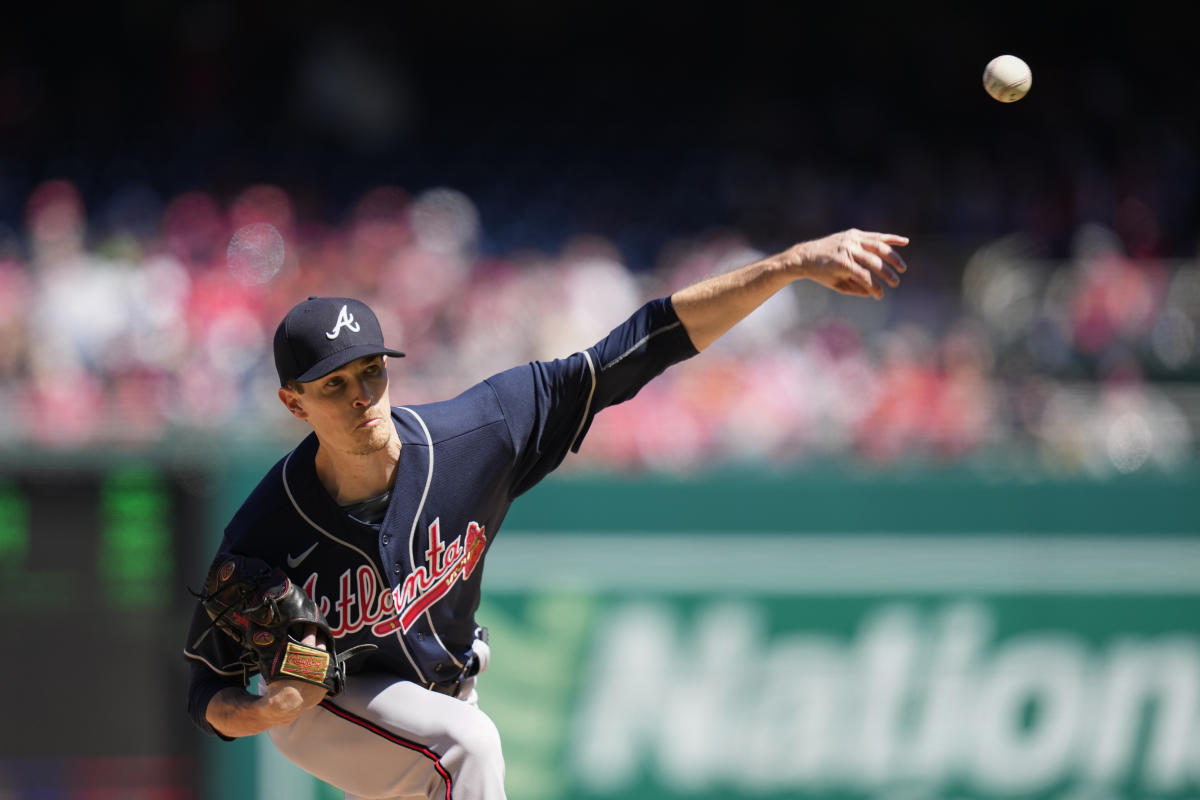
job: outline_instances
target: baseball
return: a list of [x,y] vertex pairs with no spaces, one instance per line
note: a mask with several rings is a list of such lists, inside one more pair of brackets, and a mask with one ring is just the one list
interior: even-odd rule
[[1029,66],[1021,59],[1013,55],[999,55],[988,63],[983,74],[983,85],[988,94],[998,101],[1005,103],[1015,102],[1025,96],[1032,84],[1032,75]]

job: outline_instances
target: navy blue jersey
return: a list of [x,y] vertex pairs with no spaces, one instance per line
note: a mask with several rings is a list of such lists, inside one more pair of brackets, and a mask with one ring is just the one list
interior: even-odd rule
[[[402,444],[391,500],[380,525],[362,523],[337,506],[317,478],[313,461],[319,444],[313,433],[273,467],[228,524],[218,552],[255,556],[280,567],[319,603],[342,650],[368,642],[379,649],[349,662],[350,672],[381,671],[427,685],[459,676],[472,652],[484,562],[513,500],[555,469],[571,450],[577,450],[597,411],[633,397],[646,382],[696,351],[667,297],[648,303],[593,347],[564,359],[526,364],[492,376],[449,401],[392,408],[392,419]],[[210,621],[198,604],[184,652],[194,666],[188,707],[200,728],[213,732],[203,718],[209,699],[224,686],[244,684],[237,645],[218,630],[200,638]]]

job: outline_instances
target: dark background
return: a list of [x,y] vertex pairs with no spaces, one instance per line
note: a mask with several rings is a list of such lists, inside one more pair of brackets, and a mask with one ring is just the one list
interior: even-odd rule
[[[716,4],[400,3],[372,5],[213,2],[172,6],[143,1],[81,6],[53,1],[12,7],[0,29],[0,223],[17,231],[27,193],[43,179],[68,176],[83,190],[89,209],[105,209],[93,232],[145,217],[137,206],[193,187],[227,195],[254,181],[276,182],[294,195],[302,216],[335,224],[366,186],[392,182],[410,191],[443,184],[465,191],[480,206],[489,249],[554,248],[575,232],[613,237],[634,269],[646,268],[671,234],[734,225],[767,248],[849,225],[972,239],[1017,229],[1028,233],[1042,256],[1062,257],[1078,220],[1101,218],[1146,255],[1192,256],[1197,247],[1196,49],[1192,25],[1149,4],[1027,6],[765,3]],[[1033,90],[1022,102],[1003,106],[981,90],[982,67],[1000,53],[1018,54],[1034,68]],[[1151,237],[1120,206],[1131,195],[1151,205],[1159,225]],[[987,187],[989,195],[972,204],[971,188]]]

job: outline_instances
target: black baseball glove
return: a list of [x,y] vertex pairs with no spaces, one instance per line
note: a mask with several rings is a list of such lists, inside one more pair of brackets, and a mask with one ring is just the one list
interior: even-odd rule
[[[345,687],[345,661],[376,648],[367,643],[337,654],[329,625],[313,600],[282,571],[257,558],[239,555],[223,554],[215,560],[207,575],[202,593],[196,594],[212,622],[194,643],[193,648],[216,626],[243,647],[241,661],[247,677],[257,671],[267,683],[283,679],[298,680],[324,687],[332,697]],[[301,641],[309,629],[315,629],[325,649],[305,645]]]

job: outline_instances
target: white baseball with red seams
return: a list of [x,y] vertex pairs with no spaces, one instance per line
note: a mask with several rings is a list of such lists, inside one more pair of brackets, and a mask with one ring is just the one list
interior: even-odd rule
[[985,68],[983,75],[983,85],[988,94],[1000,102],[1009,103],[1019,100],[1027,94],[1032,84],[1032,73],[1026,62],[1017,56],[1006,54],[992,59]]

